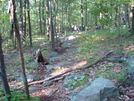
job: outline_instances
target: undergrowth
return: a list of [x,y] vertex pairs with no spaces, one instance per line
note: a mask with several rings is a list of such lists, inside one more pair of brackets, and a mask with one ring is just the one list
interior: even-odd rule
[[[80,51],[81,52],[77,54],[75,58],[79,60],[83,59],[83,58],[88,60],[89,63],[91,63],[95,60],[99,58],[97,57],[101,57],[98,54],[99,52],[104,51],[105,53],[109,51],[110,50],[114,50],[114,52],[120,54],[125,53],[125,48],[134,44],[134,40],[133,42],[134,37],[132,37],[130,33],[127,31],[123,29],[122,28],[121,33],[120,37],[116,29],[113,31],[111,33],[109,29],[103,29],[105,30],[101,30],[88,34],[84,34],[78,35],[80,36],[75,39],[76,43],[77,50],[78,48]],[[128,51],[127,53],[129,53]],[[102,55],[104,55],[103,53]],[[131,53],[132,55],[132,52]]]

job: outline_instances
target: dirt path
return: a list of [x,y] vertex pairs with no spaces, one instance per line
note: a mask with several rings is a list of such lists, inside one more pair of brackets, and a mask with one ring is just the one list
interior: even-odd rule
[[[44,84],[36,84],[29,87],[36,87],[36,89],[31,91],[30,89],[30,95],[34,97],[38,97],[41,98],[41,101],[70,101],[70,96],[71,94],[79,92],[79,91],[82,87],[82,86],[77,88],[74,90],[69,90],[61,88],[64,86],[63,80],[64,79],[60,80],[53,82],[53,84],[48,86],[41,86]],[[63,45],[64,47],[67,46],[69,47],[67,48],[59,47],[55,47],[58,49],[55,51],[59,53],[61,57],[65,57],[69,58],[65,60],[63,59],[60,60],[52,63],[55,64],[65,62],[71,62],[70,64],[64,65],[64,69],[60,71],[54,71],[48,72],[44,67],[40,66],[39,69],[36,69],[31,72],[31,74],[38,75],[42,78],[40,79],[44,79],[44,75],[55,75],[60,72],[65,70],[67,68],[74,66],[78,66],[81,64],[85,65],[84,64],[86,60],[85,59],[81,60],[75,59],[75,57],[79,51],[75,48],[75,43],[72,39],[75,37],[71,35],[72,36],[67,38],[71,40],[67,40]],[[82,73],[88,75],[89,75],[89,79],[86,81],[91,83],[91,82],[98,77],[94,76],[90,76],[92,75],[96,75],[94,74],[98,72],[98,71],[104,73],[110,70],[113,70],[113,73],[122,73],[120,70],[119,72],[119,68],[123,68],[123,64],[119,63],[112,66],[111,66],[108,64],[112,62],[105,61],[101,62],[100,62],[93,66],[89,68],[84,70],[80,70],[74,71],[72,72]],[[131,99],[133,99],[134,96],[131,94],[134,94],[129,92],[134,92],[133,87],[131,84],[132,83],[125,83],[123,84],[119,82],[117,78],[113,78],[110,80],[114,82],[114,83],[118,88],[122,95],[123,96],[119,99],[121,100],[117,99],[110,98],[108,101],[127,101]],[[20,86],[20,83],[18,82],[11,82],[8,84],[12,87],[16,87]],[[98,54],[100,57],[106,53],[100,47],[100,51]],[[113,52],[113,54],[108,57],[116,56],[119,57],[118,54],[114,54]],[[7,59],[11,59],[11,57],[7,57]],[[66,37],[63,37],[63,41],[65,38]],[[16,53],[18,52],[16,51],[15,51]],[[10,67],[9,65],[8,69]],[[22,90],[23,92],[23,89]],[[129,93],[126,93],[127,92]],[[133,96],[130,96],[131,95]]]

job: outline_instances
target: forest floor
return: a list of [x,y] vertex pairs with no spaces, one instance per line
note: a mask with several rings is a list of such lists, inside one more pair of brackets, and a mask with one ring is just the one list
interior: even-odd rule
[[[83,86],[77,88],[73,90],[62,89],[62,88],[64,84],[63,79],[59,81],[54,81],[53,84],[45,87],[42,86],[42,84],[35,84],[31,86],[39,88],[33,91],[29,91],[31,96],[41,98],[41,101],[70,101],[70,96],[71,94],[79,92],[79,91]],[[108,71],[112,70],[113,73],[117,73],[122,75],[123,72],[119,70],[121,69],[118,68],[124,68],[124,64],[122,63],[114,63],[107,61],[102,61],[84,70],[79,70],[73,71],[71,72],[78,73],[83,73],[87,75],[94,75],[94,76],[90,76],[87,82],[91,82],[90,83],[97,78],[95,75],[97,75],[96,73],[100,72],[100,71],[105,73]],[[116,98],[108,98],[108,101],[125,101],[134,100],[134,88],[131,82],[126,82],[129,81],[128,76],[129,75],[126,75],[127,81],[123,82],[120,82],[119,79],[113,78],[110,79],[115,85],[118,89],[121,95],[120,97]],[[43,80],[44,75],[48,74],[51,75],[55,75],[59,73],[64,71],[66,69],[62,70],[49,72],[46,71],[45,67],[41,66],[40,65],[39,69],[36,69],[30,72],[30,74],[39,75]],[[72,63],[65,65],[63,66],[69,68],[74,66],[74,67],[86,65],[87,62],[89,62],[85,59],[78,60],[78,59],[73,58],[70,60],[61,60],[57,62],[55,62],[55,64],[67,61]],[[71,48],[72,49],[74,49],[76,48],[75,41],[74,42],[69,48],[60,47],[60,49],[58,50],[61,56],[75,56],[79,53],[75,52],[78,50],[72,52]],[[5,61],[11,61],[8,63],[6,63],[6,67],[11,69],[14,70],[14,72],[21,72],[16,69],[12,68],[11,68],[13,63],[12,58],[15,56],[10,57],[6,52],[4,53],[5,57]],[[9,83],[10,87],[18,87],[21,85],[20,82],[14,81],[9,79]],[[113,52],[113,53],[108,56],[109,57],[125,57],[125,54],[118,54]],[[100,49],[98,53],[98,56],[101,57],[107,52],[100,47]],[[24,50],[28,51],[23,54],[30,54],[31,49],[27,47],[25,47]],[[49,55],[53,52],[51,51],[50,53],[49,51],[49,47],[48,49],[44,50],[49,52],[45,57],[45,58],[49,58]],[[18,51],[16,50],[12,50],[9,52],[15,52],[17,57]],[[9,75],[12,73],[8,72],[7,75]],[[24,89],[20,89],[20,91],[24,91]],[[42,46],[40,45],[40,47],[44,47]],[[102,68],[103,66],[103,70]],[[67,74],[69,74],[68,72]],[[111,64],[113,65],[110,65]]]

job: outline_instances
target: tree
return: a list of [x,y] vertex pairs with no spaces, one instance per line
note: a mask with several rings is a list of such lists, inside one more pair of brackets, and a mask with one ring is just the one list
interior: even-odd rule
[[24,4],[23,13],[24,17],[23,15],[23,27],[24,35],[26,38],[26,8],[27,2],[26,1],[28,0],[24,0]]
[[124,14],[124,18],[125,24],[127,29],[130,30],[130,24],[129,17],[128,4],[124,4],[124,12],[125,10]]
[[41,2],[42,4],[41,0],[39,2],[39,15],[40,27],[40,33],[42,36],[42,22],[41,9]]
[[18,46],[20,55],[21,65],[22,65],[23,79],[24,84],[26,93],[28,99],[30,99],[29,91],[26,77],[25,70],[24,62],[24,58],[22,50],[21,40],[20,37],[20,33],[17,19],[15,9],[16,11],[15,6],[15,1],[13,0],[8,1],[10,2],[10,6],[9,4],[10,10],[9,8],[10,12],[10,21],[13,25],[13,29],[15,30],[16,37],[18,42]]
[[52,9],[51,4],[51,0],[48,0],[48,4],[49,8],[48,6],[49,10],[48,9],[49,13],[49,20],[50,32],[51,46],[52,50],[56,49],[55,48],[55,40],[54,35],[53,22]]
[[131,7],[132,17],[132,28],[131,31],[133,35],[134,33],[134,6]]
[[8,95],[12,94],[10,93],[10,89],[8,83],[6,74],[4,62],[4,58],[2,48],[2,39],[0,34],[0,77],[2,82],[2,86],[5,94],[8,100],[9,101],[10,101],[10,97]]
[[28,12],[27,10],[28,16],[28,20],[29,32],[30,43],[30,47],[32,47],[32,41],[31,28],[30,15],[30,9],[29,4],[29,0],[27,0],[27,4]]

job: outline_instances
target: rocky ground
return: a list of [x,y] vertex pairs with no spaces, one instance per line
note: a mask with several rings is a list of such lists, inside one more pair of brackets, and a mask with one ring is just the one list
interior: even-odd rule
[[[40,76],[41,79],[44,79],[44,76],[49,75],[51,75],[52,76],[62,72],[69,68],[75,68],[86,65],[87,63],[86,59],[80,60],[73,58],[81,51],[75,48],[75,43],[72,39],[74,38],[74,36],[70,36],[66,42],[62,44],[62,47],[57,47],[56,53],[57,52],[58,54],[59,55],[50,57],[51,54],[52,55],[56,52],[51,52],[51,53],[48,57],[51,62],[51,65],[55,67],[57,70],[54,71],[48,67],[43,66],[39,66],[39,68],[31,72],[30,74],[32,74]],[[51,83],[47,85],[43,86],[43,83],[31,85],[30,88],[30,95],[34,97],[38,97],[41,98],[41,101],[70,101],[70,96],[71,94],[79,92],[82,88],[83,86],[77,88],[73,90],[63,89],[64,82],[64,78],[62,78],[62,79],[54,81]],[[102,61],[84,70],[76,70],[71,72],[76,73],[82,73],[88,75],[89,77],[87,81],[87,83],[92,83],[92,81],[96,79],[96,77],[90,75],[93,75],[100,70],[102,71],[100,72],[105,72],[110,70],[112,69],[114,73],[121,73],[123,72],[119,71],[119,68],[124,68],[124,64],[123,63],[119,63],[112,66],[108,65],[113,62],[106,61]],[[115,85],[118,89],[121,96],[120,96],[116,98],[108,98],[108,101],[127,101],[134,100],[134,88],[132,84],[133,83],[128,82],[120,83],[118,79],[114,78],[114,79],[112,78],[111,80]],[[18,81],[14,81],[9,83],[10,87],[18,87],[21,85]],[[123,56],[124,55],[120,56],[117,54],[112,53],[107,57],[114,57],[112,56],[121,57],[125,57]],[[98,54],[101,58],[105,53],[107,53],[102,50],[99,50],[101,51]],[[64,37],[60,37],[64,40],[66,38]],[[100,69],[103,67],[106,69],[102,70]],[[65,74],[63,75],[68,75],[70,72]],[[67,46],[69,48],[63,48]],[[58,66],[56,65],[54,64],[58,64]],[[8,58],[9,60],[9,57],[5,57]],[[60,66],[60,68],[57,67]]]

